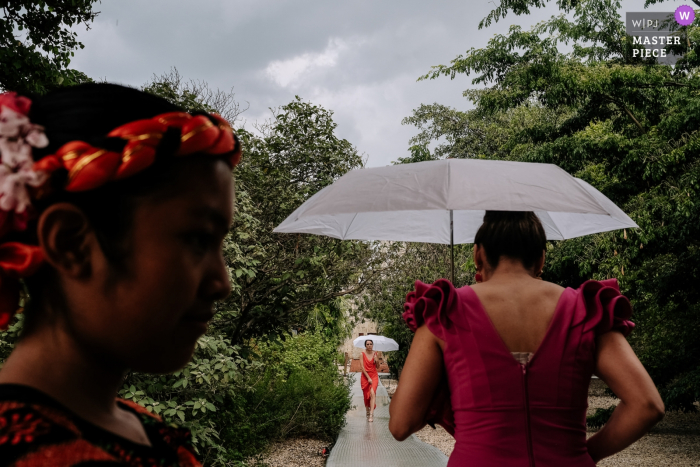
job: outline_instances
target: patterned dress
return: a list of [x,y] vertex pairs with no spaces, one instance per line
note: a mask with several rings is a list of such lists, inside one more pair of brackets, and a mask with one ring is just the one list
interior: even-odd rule
[[49,396],[31,387],[3,383],[0,387],[0,466],[17,467],[129,466],[134,467],[202,467],[193,454],[189,431],[165,424],[162,420],[137,404],[126,400],[118,400],[120,407],[135,414],[141,421],[151,444],[147,446],[135,443],[82,420]]

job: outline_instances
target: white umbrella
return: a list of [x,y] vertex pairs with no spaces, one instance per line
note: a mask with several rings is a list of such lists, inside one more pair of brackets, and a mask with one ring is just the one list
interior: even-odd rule
[[355,347],[364,349],[366,340],[373,340],[373,350],[385,352],[388,351],[394,351],[399,350],[399,346],[397,342],[390,338],[384,336],[378,335],[363,335],[365,336],[360,336],[353,341],[353,346]]
[[403,241],[454,244],[472,243],[486,210],[511,211],[534,211],[543,223],[548,240],[561,240],[618,229],[637,227],[636,223],[600,192],[584,181],[573,177],[556,165],[550,164],[470,159],[449,159],[355,170],[344,175],[331,185],[318,192],[297,209],[273,231],[280,233],[309,233],[342,239]]

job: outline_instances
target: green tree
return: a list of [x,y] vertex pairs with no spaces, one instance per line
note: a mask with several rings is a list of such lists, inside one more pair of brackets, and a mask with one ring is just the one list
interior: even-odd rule
[[4,14],[0,21],[0,88],[21,93],[42,93],[59,86],[76,84],[90,79],[82,73],[68,68],[75,50],[84,46],[77,39],[77,33],[70,29],[82,23],[87,29],[98,13],[91,10],[96,0],[7,0],[0,3]]
[[151,81],[142,86],[144,91],[157,95],[189,111],[215,112],[219,114],[233,125],[247,108],[242,108],[236,99],[232,88],[228,91],[210,88],[207,82],[194,80],[185,80],[180,74],[176,67],[172,67],[170,71],[159,75],[154,75]]
[[[217,326],[235,343],[251,338],[316,327],[320,323],[333,335],[346,332],[344,320],[347,310],[342,307],[339,298],[359,293],[371,282],[377,280],[382,261],[381,253],[370,244],[310,235],[273,234],[272,230],[306,200],[347,172],[364,166],[362,159],[348,141],[337,137],[331,111],[304,101],[297,97],[294,101],[277,109],[272,109],[272,117],[258,126],[255,133],[242,129],[238,130],[245,154],[236,172],[237,205],[233,229],[225,244],[225,251],[234,288],[229,298],[220,304]],[[154,78],[143,89],[193,111],[216,111],[232,121],[243,111],[235,101],[233,93],[210,90],[205,82],[185,82],[175,69]]]
[[[586,0],[574,2],[557,2],[563,12],[526,30],[512,25],[508,33],[495,35],[484,49],[471,49],[447,65],[436,66],[421,80],[466,74],[480,87],[463,92],[475,107],[465,113],[440,104],[422,105],[403,122],[419,128],[410,145],[436,144],[432,157],[468,157],[553,163],[594,185],[630,215],[641,228],[601,234],[550,244],[544,278],[574,288],[586,280],[616,277],[634,305],[637,328],[629,339],[659,388],[669,409],[695,410],[694,402],[700,397],[700,272],[697,266],[700,260],[700,204],[697,200],[700,184],[700,106],[698,70],[699,27],[695,24],[674,32],[683,37],[684,57],[674,68],[632,58],[632,45],[619,15],[620,2],[609,0]],[[503,1],[481,24],[485,26],[505,16],[508,11],[524,14],[544,1]],[[563,43],[571,45],[570,52],[561,52]]]
[[342,315],[337,298],[359,293],[371,282],[377,279],[382,260],[381,253],[370,244],[356,241],[342,241],[322,236],[291,234],[275,234],[271,231],[305,201],[348,171],[362,167],[362,160],[350,143],[337,137],[331,112],[298,99],[274,111],[272,119],[259,127],[260,136],[244,131],[240,132],[246,155],[236,172],[238,206],[233,235],[226,245],[226,253],[231,262],[234,289],[230,297],[221,305],[220,324],[233,341],[293,329],[304,329],[310,313],[317,314],[319,305],[337,321]]
[[[378,277],[381,266],[382,255],[368,243],[346,242],[326,237],[306,235],[275,234],[271,231],[307,199],[350,170],[362,167],[363,161],[349,141],[336,137],[332,112],[304,101],[297,97],[293,102],[272,111],[272,118],[257,126],[257,133],[238,129],[245,155],[236,170],[236,210],[233,228],[225,243],[225,252],[234,289],[228,299],[220,303],[216,326],[235,344],[249,338],[280,334],[291,330],[315,329],[318,324],[327,328],[332,336],[346,332],[343,316],[347,314],[339,298],[357,293]],[[212,91],[205,83],[183,80],[174,68],[168,73],[156,77],[143,88],[191,111],[216,111],[232,121],[242,112],[231,92]]]

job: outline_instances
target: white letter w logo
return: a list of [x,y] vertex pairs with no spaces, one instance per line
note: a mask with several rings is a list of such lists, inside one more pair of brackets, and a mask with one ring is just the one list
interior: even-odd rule
[[679,12],[679,17],[680,15],[681,20],[688,20],[690,15],[688,11],[681,11],[683,12]]

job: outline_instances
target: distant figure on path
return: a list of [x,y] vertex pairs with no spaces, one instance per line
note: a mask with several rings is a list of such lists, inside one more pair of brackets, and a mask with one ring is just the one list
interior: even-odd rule
[[[652,381],[624,337],[633,329],[630,300],[620,294],[616,280],[588,281],[575,290],[540,280],[545,258],[546,235],[538,217],[532,212],[487,212],[475,238],[474,255],[478,284],[457,289],[446,279],[429,285],[416,281],[416,291],[408,294],[403,317],[415,334],[395,395],[391,400],[389,429],[397,440],[403,440],[429,423],[441,423],[457,439],[448,466],[569,467],[593,467],[598,461],[631,445],[663,417],[665,407]],[[599,376],[621,400],[607,424],[587,441],[586,437],[586,413],[589,382],[593,373]]]
[[9,92],[0,97],[0,329],[7,329],[19,307],[20,292],[25,290],[22,335],[0,371],[0,466],[18,467],[106,465],[199,467],[189,430],[171,425],[136,402],[116,398],[129,372],[170,373],[182,368],[191,360],[196,344],[215,314],[214,303],[226,297],[232,289],[221,246],[232,224],[234,190],[232,172],[240,157],[240,144],[228,123],[216,114],[190,114],[166,100],[133,88],[103,83],[94,83],[60,88],[32,101]]
[[366,410],[366,415],[369,422],[373,422],[373,414],[376,407],[376,393],[378,385],[378,375],[377,368],[379,364],[377,354],[373,349],[373,341],[368,338],[365,342],[365,351],[362,352],[363,360],[361,382]]

